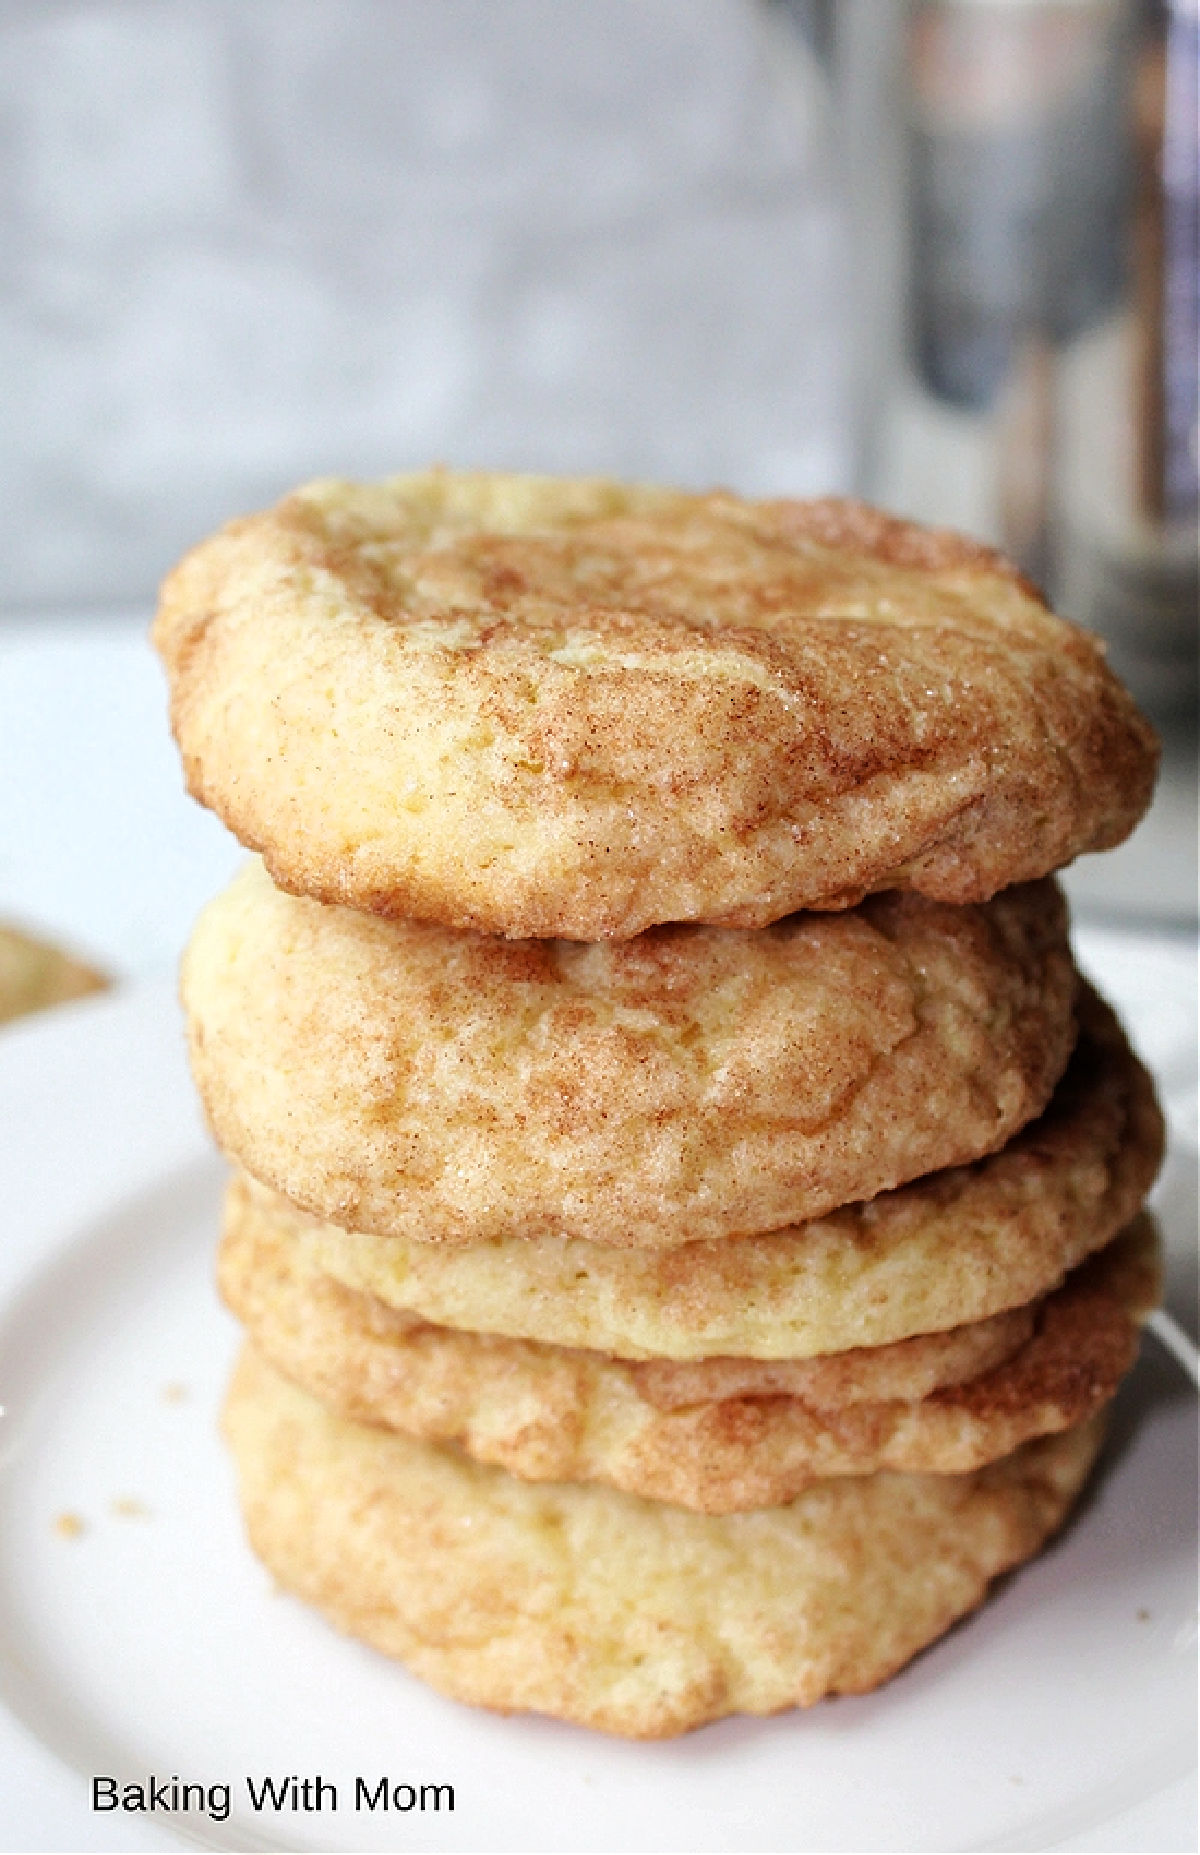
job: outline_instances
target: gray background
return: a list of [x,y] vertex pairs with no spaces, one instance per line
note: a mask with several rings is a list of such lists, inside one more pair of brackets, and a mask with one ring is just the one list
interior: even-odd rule
[[178,552],[221,520],[318,473],[376,474],[428,463],[619,473],[750,491],[811,492],[844,486],[843,354],[826,106],[800,40],[747,0],[11,0],[0,9],[0,608],[83,607],[146,600]]

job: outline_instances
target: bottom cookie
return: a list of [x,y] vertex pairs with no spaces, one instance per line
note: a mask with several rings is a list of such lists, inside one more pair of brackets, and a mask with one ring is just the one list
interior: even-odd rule
[[224,1414],[251,1544],[281,1584],[321,1609],[340,1628],[397,1658],[448,1696],[506,1712],[529,1709],[638,1739],[670,1736],[732,1713],[766,1714],[877,1686],[981,1601],[992,1578],[1034,1554],[1066,1517],[1100,1448],[1101,1420],[1032,1443],[981,1470],[957,1476],[890,1473],[816,1483],[790,1505],[712,1517],[588,1484],[529,1484],[446,1449],[335,1417],[246,1349],[234,1377]]

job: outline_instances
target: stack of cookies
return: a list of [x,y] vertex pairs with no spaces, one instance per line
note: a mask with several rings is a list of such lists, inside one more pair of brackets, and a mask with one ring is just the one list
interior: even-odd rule
[[1093,645],[991,551],[842,502],[760,503],[615,485],[437,472],[371,486],[319,483],[201,545],[168,579],[156,628],[190,789],[260,855],[199,921],[182,979],[194,1070],[216,1138],[235,1163],[218,1266],[223,1293],[249,1334],[225,1412],[251,1542],[280,1582],[448,1693],[498,1709],[531,1708],[630,1736],[668,1735],[731,1712],[764,1713],[874,1686],[981,1600],[991,1578],[1038,1550],[1078,1496],[1158,1282],[1154,1232],[1140,1210],[1158,1164],[1162,1130],[1151,1087],[1110,1012],[1076,975],[1054,868],[1124,837],[1149,803],[1154,739]]

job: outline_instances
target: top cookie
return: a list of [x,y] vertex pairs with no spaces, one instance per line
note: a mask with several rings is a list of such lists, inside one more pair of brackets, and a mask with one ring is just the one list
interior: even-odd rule
[[1087,635],[1058,619],[1001,556],[952,534],[918,528],[849,501],[749,501],[608,483],[436,472],[367,485],[322,481],[222,531],[188,555],[166,580],[154,635],[171,679],[172,718],[191,791],[259,852],[280,886],[362,910],[517,936],[623,939],[664,920],[758,927],[800,908],[846,908],[874,889],[907,888],[953,903],[975,901],[1122,840],[1148,805],[1157,757],[1153,734]]

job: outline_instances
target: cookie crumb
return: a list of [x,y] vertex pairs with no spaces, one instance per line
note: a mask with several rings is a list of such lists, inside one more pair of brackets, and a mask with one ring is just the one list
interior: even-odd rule
[[141,1500],[131,1496],[120,1496],[113,1499],[110,1504],[111,1512],[116,1516],[126,1518],[149,1518],[149,1510]]
[[1139,1607],[1136,1613],[1138,1621],[1145,1622],[1150,1620],[1151,1614],[1147,1608]]
[[53,1524],[55,1533],[60,1537],[66,1539],[75,1539],[80,1537],[86,1532],[86,1523],[77,1513],[66,1511],[57,1516]]
[[162,1392],[162,1399],[165,1403],[177,1404],[187,1401],[190,1395],[188,1387],[179,1381],[171,1381],[164,1386]]

